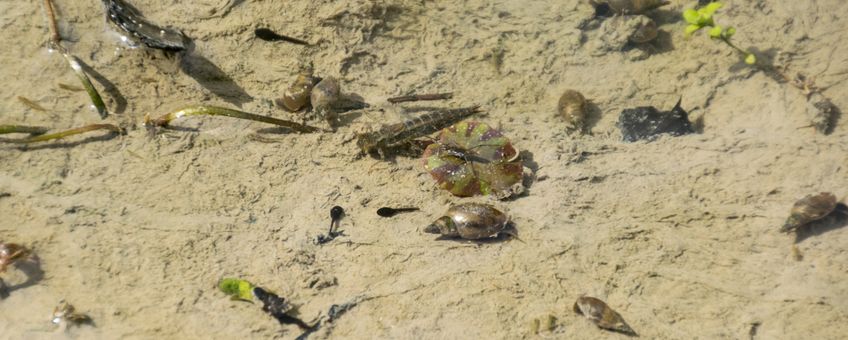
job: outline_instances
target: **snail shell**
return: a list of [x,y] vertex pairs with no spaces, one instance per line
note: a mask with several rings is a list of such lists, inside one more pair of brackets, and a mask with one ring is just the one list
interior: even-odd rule
[[658,30],[657,26],[655,22],[649,18],[641,16],[643,18],[634,32],[630,36],[628,39],[630,41],[637,44],[650,42],[656,38],[658,34]]
[[339,98],[341,93],[338,81],[332,77],[326,77],[315,85],[311,92],[311,105],[317,110],[323,110],[332,108]]
[[654,9],[670,4],[670,1],[660,0],[609,0],[603,1],[589,0],[590,4],[598,11],[598,7],[606,6],[609,10],[616,14],[630,15],[637,14],[641,14]]
[[557,112],[564,117],[568,125],[569,130],[573,130],[582,131],[584,128],[584,124],[587,113],[587,108],[586,100],[582,94],[574,90],[569,89],[564,92],[560,98],[558,103]]
[[282,106],[286,109],[293,112],[297,111],[309,104],[312,91],[319,79],[315,77],[309,72],[303,72],[305,73],[300,73],[290,87],[285,90],[283,96],[278,100],[278,104]]
[[637,334],[633,330],[616,311],[609,307],[606,303],[599,299],[592,297],[583,296],[577,299],[572,309],[577,313],[581,314],[601,328],[632,335]]
[[490,205],[475,203],[464,203],[452,207],[441,217],[425,228],[424,232],[438,234],[448,237],[459,237],[465,239],[479,239],[493,236],[503,231],[510,222],[506,214],[496,209]]
[[795,230],[808,223],[822,218],[831,213],[837,206],[836,196],[831,193],[825,192],[807,196],[797,201],[793,206],[791,210],[790,215],[781,229],[782,232],[789,232]]

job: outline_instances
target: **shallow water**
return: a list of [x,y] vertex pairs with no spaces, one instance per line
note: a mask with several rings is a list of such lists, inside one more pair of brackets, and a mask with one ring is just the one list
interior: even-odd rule
[[[662,32],[654,44],[620,50],[618,25],[591,23],[592,8],[579,1],[374,1],[320,2],[238,1],[226,12],[226,0],[179,2],[154,0],[135,4],[150,21],[178,28],[194,40],[194,50],[182,57],[126,47],[108,26],[99,2],[56,1],[63,44],[103,79],[92,79],[114,114],[101,121],[83,92],[66,91],[57,84],[79,85],[59,54],[47,52],[48,26],[40,3],[0,3],[0,61],[4,90],[0,99],[1,123],[49,126],[59,130],[103,121],[128,127],[127,136],[102,137],[99,133],[24,147],[0,145],[0,204],[0,240],[33,247],[43,273],[0,302],[0,337],[163,338],[292,338],[301,333],[294,325],[282,326],[255,305],[230,300],[214,286],[221,277],[240,277],[285,296],[308,322],[327,314],[331,305],[354,301],[357,305],[309,338],[577,338],[620,337],[599,329],[570,309],[583,293],[606,301],[644,338],[747,338],[755,322],[758,338],[840,338],[848,318],[848,254],[848,227],[822,226],[796,244],[804,259],[796,262],[791,249],[794,237],[778,231],[795,199],[824,190],[846,197],[848,124],[841,118],[830,135],[817,134],[809,125],[802,93],[744,65],[733,51],[701,35],[685,39],[680,12],[694,3],[677,1],[651,14]],[[402,105],[452,107],[482,105],[488,114],[474,118],[502,128],[535,172],[523,197],[494,203],[510,214],[522,241],[472,243],[436,240],[422,229],[455,203],[488,199],[461,199],[437,188],[419,159],[403,156],[382,160],[359,155],[354,135],[410,116],[385,100],[402,94],[452,92],[453,100]],[[716,20],[737,27],[736,42],[767,57],[792,52],[791,69],[811,75],[838,107],[848,107],[848,51],[844,1],[808,2],[729,1]],[[291,134],[262,124],[219,117],[188,117],[152,137],[141,124],[146,113],[154,117],[188,105],[217,105],[324,126],[321,120],[275,108],[273,102],[309,61],[319,76],[339,78],[344,92],[357,94],[373,105],[333,133]],[[669,110],[680,97],[699,133],[624,144],[615,124],[622,109],[650,105]],[[571,87],[591,100],[588,135],[569,135],[555,111],[559,95]],[[50,312],[64,298],[94,319],[96,325],[54,331]],[[340,225],[346,235],[319,247],[312,241],[327,228],[330,207],[342,205],[347,213]],[[258,26],[315,43],[310,47],[258,40],[252,34]],[[420,211],[383,219],[374,213],[382,206],[416,206]],[[531,335],[531,323],[552,314],[558,319],[554,330]],[[1,277],[12,286],[27,281],[24,272],[14,267]],[[22,104],[16,96],[26,97],[49,110],[41,113]]]

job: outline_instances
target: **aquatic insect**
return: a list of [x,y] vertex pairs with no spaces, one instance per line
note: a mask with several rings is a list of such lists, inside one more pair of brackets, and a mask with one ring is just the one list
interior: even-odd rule
[[499,198],[505,198],[521,191],[514,188],[523,179],[523,165],[518,152],[501,132],[481,122],[471,121],[458,123],[442,130],[437,141],[426,148],[422,157],[425,168],[436,181],[439,186],[457,196],[464,197],[479,195],[493,195]]
[[577,299],[573,307],[574,312],[583,315],[599,327],[605,329],[619,332],[630,335],[636,335],[636,333],[624,320],[620,315],[601,300],[593,297],[584,296]]
[[5,272],[8,267],[17,261],[28,256],[31,252],[27,248],[18,244],[12,243],[4,243],[0,242],[0,273]]
[[17,99],[26,106],[34,110],[45,112],[47,111],[46,109],[37,103],[32,100],[22,96],[17,96]]
[[124,32],[131,38],[139,41],[148,47],[168,51],[175,52],[184,51],[189,40],[182,32],[173,29],[158,26],[146,20],[136,8],[122,0],[103,0],[103,3],[106,8],[107,17],[111,23]]
[[688,113],[681,106],[681,101],[678,101],[671,111],[659,111],[653,106],[625,109],[621,112],[617,125],[620,129],[622,133],[622,137],[625,142],[634,142],[640,140],[654,140],[658,135],[666,133],[673,136],[679,136],[695,132],[688,118]]
[[628,40],[633,43],[640,44],[649,42],[655,39],[658,35],[658,28],[656,23],[652,19],[642,16],[641,17],[643,18],[639,23],[637,27],[633,33],[629,36]]
[[320,79],[313,76],[311,70],[308,70],[300,73],[290,87],[285,90],[282,98],[277,100],[277,104],[292,112],[295,112],[307,106],[310,102],[310,98],[314,86],[318,83]]
[[401,145],[415,138],[428,135],[457,122],[467,117],[480,112],[479,106],[466,107],[468,108],[440,110],[430,112],[409,120],[399,123],[388,125],[384,125],[377,131],[366,133],[357,134],[357,145],[361,150],[364,155],[376,151],[381,157],[385,157],[385,153],[390,149]]
[[610,16],[615,14],[626,15],[641,14],[660,7],[670,4],[670,1],[658,0],[602,0],[598,1],[594,0],[589,0],[589,3],[596,9],[596,16]]
[[562,115],[568,125],[568,130],[579,131],[583,131],[585,119],[587,115],[587,102],[583,95],[579,92],[574,90],[568,89],[561,96],[558,102],[557,110],[558,114]]
[[51,322],[58,325],[64,323],[70,325],[91,324],[93,321],[90,316],[82,313],[77,313],[74,306],[62,299],[54,309]]
[[509,233],[507,229],[510,223],[508,216],[504,213],[490,205],[486,204],[472,203],[465,203],[453,206],[441,217],[424,229],[425,233],[440,234],[445,237],[455,238],[456,237],[475,240],[495,236],[502,232]]
[[780,230],[783,232],[790,232],[799,228],[813,221],[818,220],[830,214],[836,208],[837,204],[836,196],[831,193],[825,192],[808,195],[796,202],[791,209],[790,215]]
[[394,208],[386,207],[382,207],[377,210],[377,215],[384,217],[391,217],[396,215],[400,213],[417,211],[420,209],[415,207]]

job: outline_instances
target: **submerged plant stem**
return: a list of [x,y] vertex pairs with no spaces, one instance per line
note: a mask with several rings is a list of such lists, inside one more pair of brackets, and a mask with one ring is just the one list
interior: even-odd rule
[[201,105],[186,108],[170,113],[161,116],[155,119],[146,119],[145,124],[149,124],[155,126],[167,126],[174,120],[178,119],[185,116],[206,115],[217,116],[225,116],[242,119],[267,123],[288,128],[301,133],[307,133],[319,131],[318,128],[297,123],[291,121],[283,120],[267,116],[259,115],[227,108],[212,106]]
[[51,33],[49,46],[59,51],[66,60],[82,84],[89,96],[93,105],[96,109],[101,117],[104,118],[108,115],[108,112],[102,98],[87,76],[84,72],[78,59],[70,54],[61,44],[61,37],[58,31],[56,21],[53,4],[51,0],[45,0],[44,4],[47,14]]
[[32,126],[12,125],[0,125],[0,134],[21,133],[36,134],[34,135],[46,133],[50,129],[43,127]]
[[67,130],[21,139],[12,139],[2,140],[3,142],[23,144],[30,143],[40,142],[63,138],[91,131],[100,130],[108,130],[116,133],[123,134],[125,131],[121,128],[112,124],[93,124]]

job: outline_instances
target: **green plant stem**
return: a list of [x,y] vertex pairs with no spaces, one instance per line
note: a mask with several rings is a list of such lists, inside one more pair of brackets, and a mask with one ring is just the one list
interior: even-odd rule
[[319,131],[318,128],[272,117],[259,115],[227,108],[212,106],[201,105],[186,108],[170,113],[163,115],[158,118],[151,120],[148,119],[144,124],[151,124],[154,126],[167,126],[174,120],[178,119],[185,116],[205,115],[218,116],[225,116],[242,119],[267,123],[288,128],[301,133],[309,133]]
[[1,140],[4,142],[22,144],[40,142],[63,138],[91,131],[100,130],[109,130],[116,133],[123,134],[125,131],[121,128],[112,124],[92,124],[84,126],[49,134],[45,134],[37,136],[21,139],[11,139]]
[[106,118],[108,111],[102,98],[88,77],[83,70],[78,59],[65,51],[64,48],[58,47],[63,56],[67,61],[88,94],[94,106],[101,117],[102,118]]
[[66,60],[82,84],[89,96],[92,103],[98,112],[102,119],[109,115],[107,109],[100,95],[87,76],[84,72],[78,59],[70,54],[61,44],[61,37],[58,31],[53,5],[51,0],[44,0],[45,10],[47,13],[51,35],[50,38],[49,46],[59,51]]
[[740,48],[731,42],[729,39],[725,38],[718,38],[722,41],[729,46],[741,53],[746,57],[752,53]]
[[0,125],[0,134],[21,133],[25,133],[32,134],[36,135],[45,133],[50,129],[43,127],[32,126],[12,125]]

